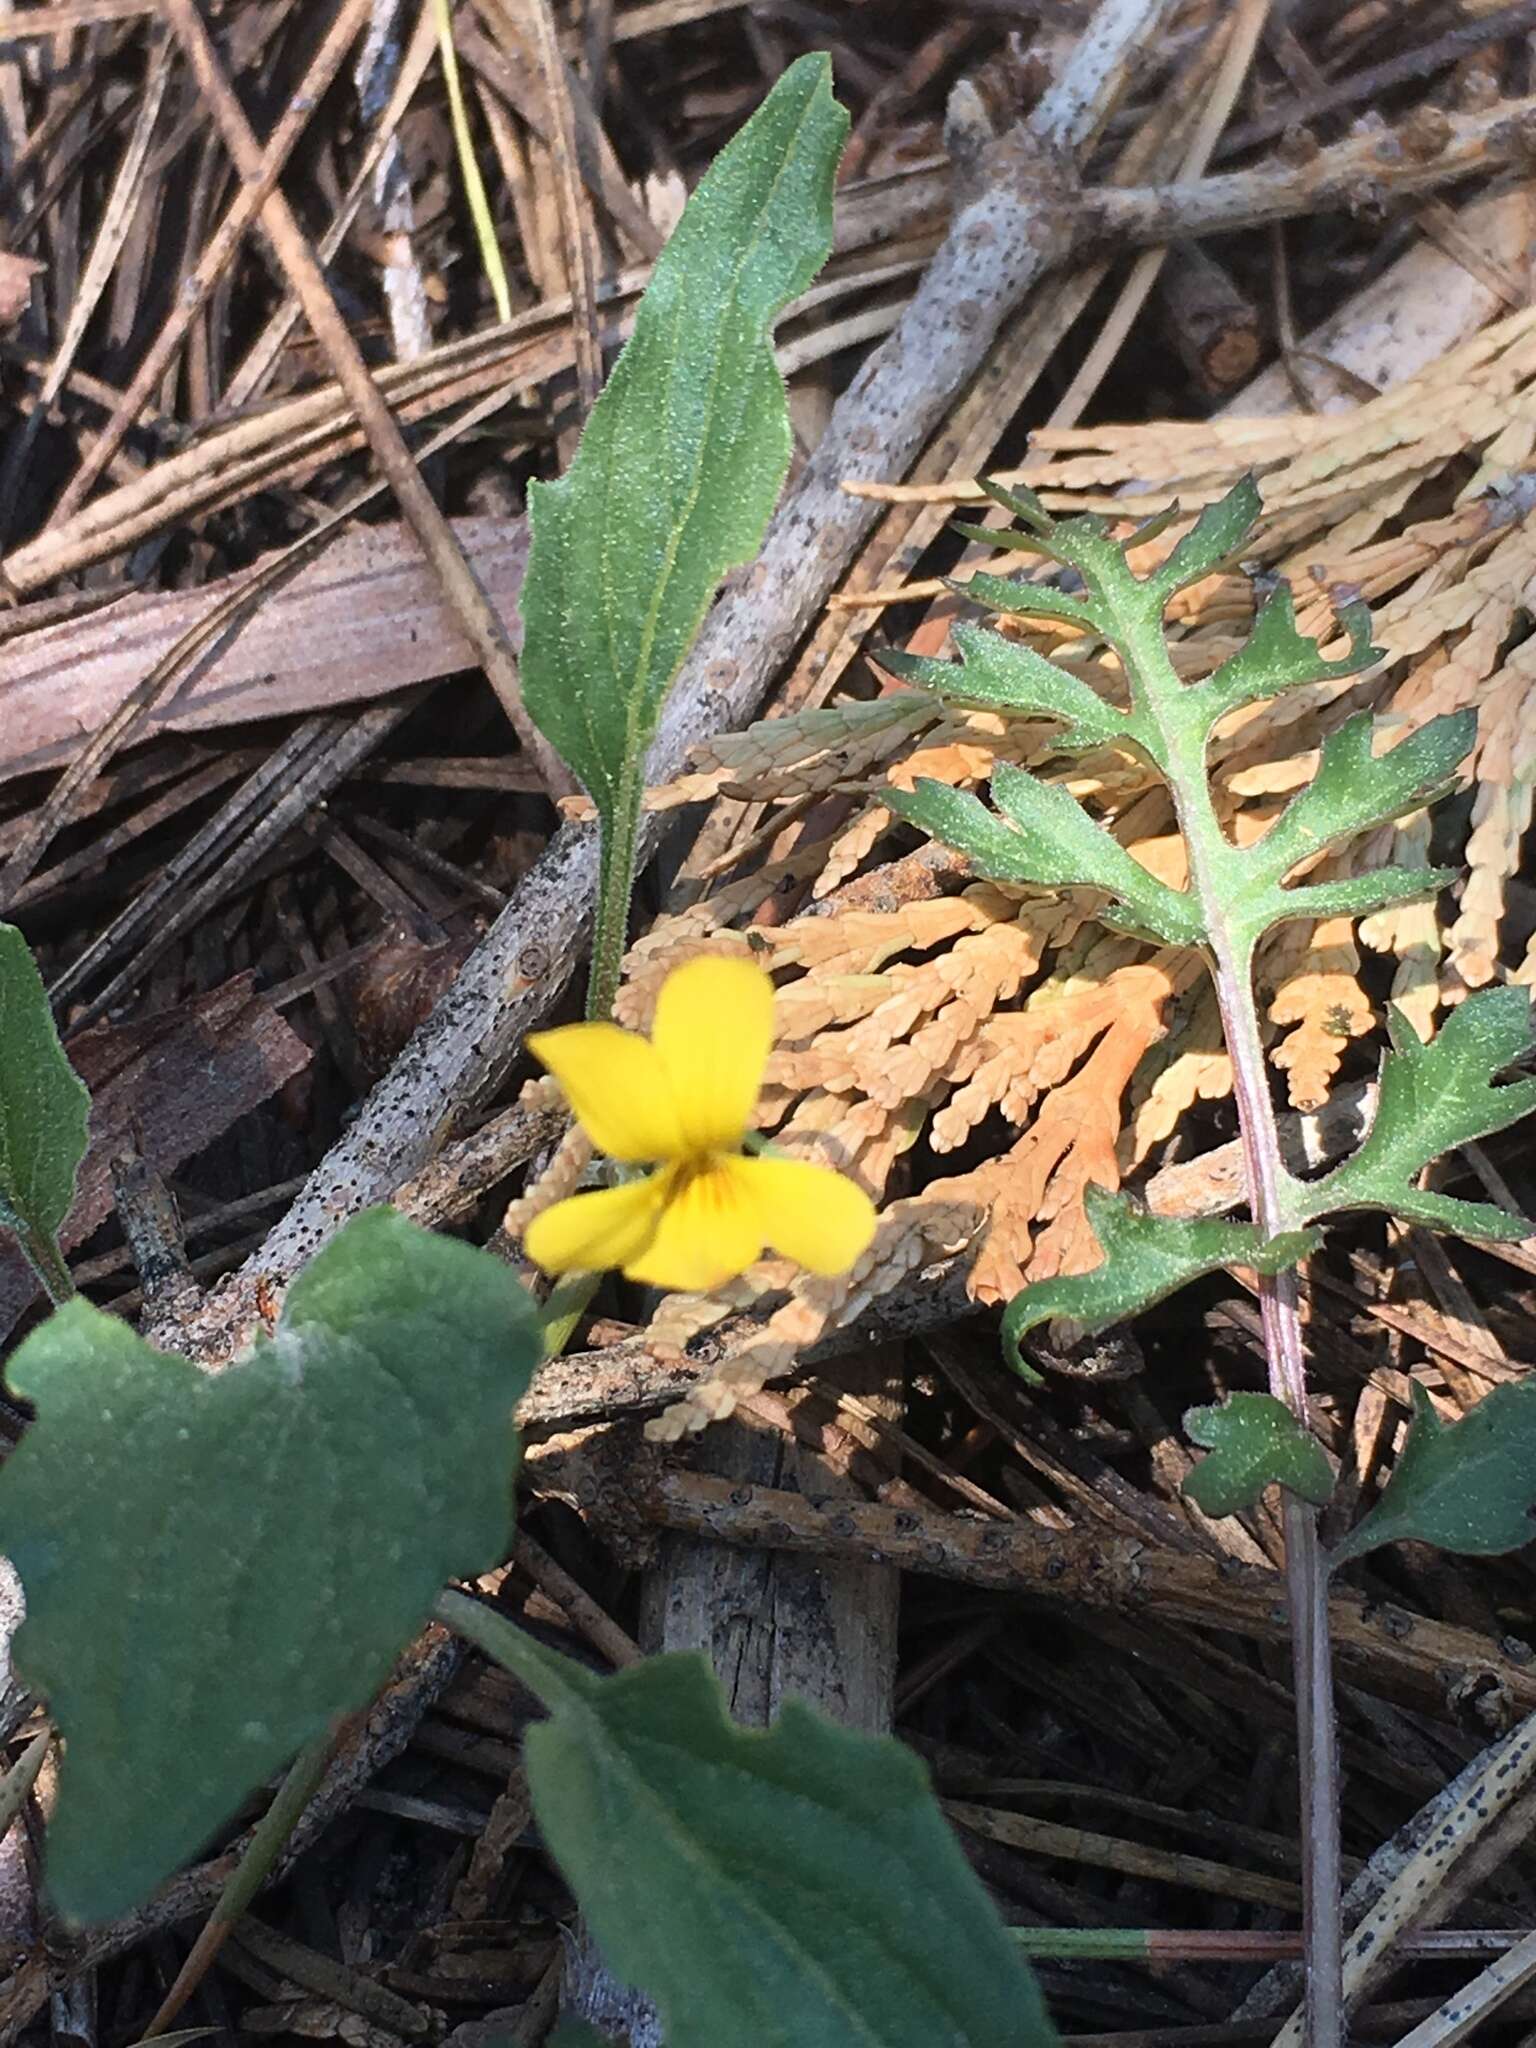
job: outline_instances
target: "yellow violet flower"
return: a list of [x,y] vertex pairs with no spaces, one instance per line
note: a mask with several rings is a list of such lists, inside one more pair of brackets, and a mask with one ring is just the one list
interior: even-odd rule
[[702,955],[674,970],[662,984],[649,1041],[608,1021],[574,1024],[529,1036],[529,1049],[559,1081],[574,1113],[596,1147],[621,1163],[653,1165],[645,1177],[559,1201],[532,1221],[524,1238],[527,1255],[548,1273],[619,1268],[631,1279],[670,1290],[705,1292],[744,1272],[769,1247],[822,1275],[847,1271],[872,1241],[877,1217],[868,1196],[841,1173],[806,1161],[742,1153],[772,1042],[773,985],[766,973],[746,959]]

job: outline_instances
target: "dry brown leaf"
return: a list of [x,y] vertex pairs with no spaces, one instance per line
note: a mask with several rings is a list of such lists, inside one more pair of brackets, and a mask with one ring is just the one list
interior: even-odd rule
[[813,900],[824,900],[857,871],[893,823],[893,815],[882,803],[870,803],[835,837],[812,887]]
[[[333,540],[324,553],[270,592],[239,633],[223,637],[147,715],[146,732],[197,731],[369,701],[472,665],[475,657],[417,544],[401,523],[357,527]],[[251,570],[189,590],[128,594],[85,616],[34,626],[4,650],[6,719],[0,734],[0,779],[27,773],[73,758],[84,735],[103,726],[192,628],[251,582]],[[486,593],[502,615],[515,622],[528,542],[523,520],[470,518],[453,521],[454,532]],[[9,623],[24,626],[30,610],[23,605]]]
[[594,1145],[581,1126],[573,1122],[564,1134],[544,1169],[505,1210],[501,1226],[504,1237],[519,1242],[535,1218],[558,1202],[575,1194],[594,1156]]
[[[877,778],[887,763],[904,754],[916,733],[954,722],[936,697],[904,690],[875,700],[808,709],[782,717],[760,720],[741,731],[716,735],[690,749],[691,771],[645,792],[645,809],[660,812],[723,795],[746,801],[773,801],[827,794]],[[589,799],[578,797],[564,800],[562,811],[576,820],[596,816]]]
[[1468,874],[1449,944],[1450,963],[1468,987],[1481,987],[1496,977],[1499,960],[1499,923],[1504,913],[1506,885],[1518,870],[1522,837],[1531,823],[1533,783],[1536,779],[1536,642],[1526,642],[1512,654],[1479,703],[1473,829],[1467,845]]
[[[1397,963],[1388,999],[1402,1009],[1421,1039],[1429,1037],[1442,999],[1441,968],[1445,950],[1435,901],[1427,899],[1378,912],[1362,921],[1356,937],[1370,950],[1393,955]],[[1428,812],[1421,812],[1383,831],[1363,865],[1411,868],[1431,865],[1431,821]]]
[[1213,987],[1207,979],[1183,1003],[1164,1040],[1143,1064],[1129,1095],[1134,1110],[1121,1142],[1121,1171],[1129,1173],[1145,1161],[1155,1146],[1170,1136],[1184,1114],[1199,1100],[1220,1101],[1232,1092],[1232,1070],[1222,1034]]

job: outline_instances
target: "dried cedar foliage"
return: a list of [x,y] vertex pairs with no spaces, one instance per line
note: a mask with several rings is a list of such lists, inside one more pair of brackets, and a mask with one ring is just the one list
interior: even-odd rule
[[[1071,783],[1143,864],[1177,886],[1184,855],[1164,793],[1120,753],[1047,759],[1040,731],[899,690],[762,723],[701,750],[690,774],[652,796],[661,806],[726,795],[771,807],[748,846],[772,855],[657,925],[634,950],[621,1015],[641,1026],[663,972],[697,949],[749,949],[780,975],[779,1040],[760,1110],[764,1126],[786,1147],[848,1167],[888,1202],[880,1238],[854,1276],[830,1286],[764,1263],[725,1302],[666,1301],[651,1326],[658,1343],[675,1344],[744,1302],[788,1290],[762,1331],[668,1427],[701,1422],[787,1366],[796,1351],[945,1249],[975,1240],[969,1287],[978,1303],[1006,1300],[1025,1280],[1092,1266],[1098,1254],[1081,1207],[1084,1187],[1133,1179],[1188,1113],[1231,1089],[1212,1003],[1192,958],[1101,931],[1078,899],[967,881],[938,859],[900,855],[880,790],[926,776],[973,788],[1005,757]],[[1383,660],[1373,671],[1237,712],[1218,736],[1211,763],[1227,824],[1239,840],[1257,836],[1313,771],[1321,741],[1354,711],[1370,708],[1399,739],[1439,713],[1472,704],[1480,716],[1470,798],[1437,823],[1421,812],[1322,857],[1313,878],[1424,860],[1432,828],[1451,835],[1438,854],[1469,869],[1448,901],[1281,930],[1260,961],[1261,991],[1293,1105],[1318,1107],[1346,1069],[1369,1070],[1368,1040],[1390,998],[1425,1032],[1443,1008],[1498,976],[1536,982],[1536,941],[1505,940],[1505,915],[1536,780],[1536,642],[1524,638],[1522,594],[1536,570],[1536,508],[1524,471],[1536,442],[1536,312],[1504,318],[1418,376],[1348,414],[1041,431],[1024,477],[1053,508],[1123,513],[1112,486],[1134,485],[1138,515],[1174,499],[1192,511],[1256,468],[1267,514],[1247,568],[1292,582],[1300,629],[1327,644],[1336,637],[1335,604],[1360,595],[1371,604]],[[1175,601],[1168,626],[1180,670],[1200,677],[1231,653],[1252,622],[1253,583],[1237,572],[1211,577]],[[1047,621],[1008,619],[1003,626],[1116,694],[1115,658]],[[1147,548],[1148,565],[1188,527],[1184,519]],[[977,496],[967,481],[929,498]],[[787,891],[800,913],[777,921]]]

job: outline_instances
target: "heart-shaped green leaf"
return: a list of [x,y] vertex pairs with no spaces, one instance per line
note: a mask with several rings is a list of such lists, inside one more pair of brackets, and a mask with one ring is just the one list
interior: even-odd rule
[[0,1543],[23,1579],[29,1615],[16,1636],[15,1660],[27,1683],[46,1695],[67,1747],[47,1852],[50,1894],[69,1919],[93,1923],[134,1906],[199,1848],[248,1793],[337,1717],[367,1701],[449,1577],[488,1570],[505,1552],[518,1447],[511,1414],[542,1351],[541,1329],[530,1299],[499,1260],[378,1209],[354,1219],[293,1283],[279,1323],[245,1361],[214,1377],[146,1345],[122,1322],[76,1299],[54,1314],[14,1355],[9,1383],[37,1405],[37,1418],[0,1474]]
[[89,1095],[62,1050],[40,974],[25,940],[15,927],[0,923],[0,1220],[15,1231],[34,1262],[41,1248],[50,1249],[73,1201],[76,1171],[86,1148]]
[[1034,1982],[939,1813],[920,1762],[897,1742],[844,1731],[792,1698],[770,1731],[740,1729],[726,1715],[718,1685],[699,1656],[664,1656],[602,1681],[575,1674],[549,1720],[528,1731],[529,1782],[539,1822],[615,1972],[657,2002],[669,2048],[718,2048],[725,2042],[780,2048],[1044,2048],[1057,2041]]
[[1266,1394],[1239,1391],[1218,1405],[1191,1408],[1185,1412],[1184,1427],[1191,1440],[1210,1452],[1183,1481],[1182,1492],[1203,1512],[1214,1517],[1228,1515],[1254,1504],[1270,1484],[1279,1483],[1302,1498],[1319,1506],[1331,1497],[1334,1475],[1321,1445],[1281,1400]]
[[1378,1503],[1330,1554],[1334,1565],[1392,1541],[1419,1540],[1459,1554],[1494,1555],[1518,1549],[1536,1537],[1536,1383],[1500,1384],[1454,1424],[1442,1424],[1425,1389],[1414,1383],[1415,1413],[1407,1441]]

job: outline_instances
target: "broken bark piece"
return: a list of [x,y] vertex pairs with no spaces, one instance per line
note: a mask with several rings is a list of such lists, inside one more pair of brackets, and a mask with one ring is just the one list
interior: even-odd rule
[[1253,374],[1259,365],[1263,346],[1257,310],[1225,269],[1200,243],[1183,243],[1170,252],[1159,282],[1165,331],[1198,383],[1213,396],[1225,396]]
[[[254,991],[254,975],[245,973],[175,1009],[124,1025],[100,1025],[66,1040],[67,1056],[92,1094],[88,1149],[79,1171],[75,1203],[60,1235],[66,1251],[88,1239],[113,1209],[113,1161],[135,1152],[146,1166],[164,1175],[206,1148],[239,1119],[307,1065],[313,1054],[277,1011]],[[38,1292],[37,1278],[9,1241],[0,1253],[0,1336],[7,1335]]]
[[0,249],[0,331],[9,328],[18,321],[30,302],[33,278],[47,266],[32,258]]
[[[345,532],[266,598],[244,627],[198,660],[189,679],[152,709],[142,738],[169,729],[191,731],[378,700],[418,683],[476,666],[476,658],[408,527],[395,523]],[[127,597],[105,610],[39,628],[8,647],[0,693],[0,780],[50,767],[75,756],[83,738],[98,730],[197,620],[207,617],[251,571],[195,589]],[[471,517],[453,522],[456,538],[488,595],[504,615],[514,648],[522,640],[518,602],[528,548],[524,521]]]

